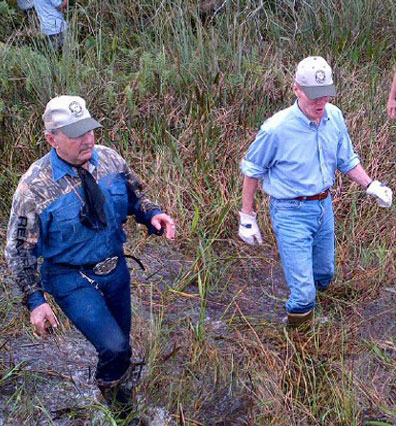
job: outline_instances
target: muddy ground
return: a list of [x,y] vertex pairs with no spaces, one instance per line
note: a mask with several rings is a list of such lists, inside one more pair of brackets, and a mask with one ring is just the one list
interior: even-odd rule
[[[100,396],[93,379],[96,361],[95,351],[82,335],[65,321],[62,332],[45,340],[36,340],[29,325],[21,330],[14,328],[17,320],[23,314],[27,325],[28,315],[19,309],[19,293],[10,280],[2,262],[4,299],[13,305],[3,315],[0,362],[3,366],[14,367],[15,381],[0,380],[0,425],[15,425],[15,419],[10,415],[18,404],[35,406],[30,412],[35,412],[33,419],[26,414],[24,425],[50,425],[65,426],[89,424],[100,425],[110,424],[106,418],[106,409],[101,403]],[[208,294],[205,315],[207,335],[214,345],[227,345],[227,335],[231,317],[244,315],[253,324],[273,324],[281,330],[287,290],[279,262],[274,251],[264,261],[249,249],[238,247],[246,256],[237,256],[231,267]],[[164,326],[186,321],[195,324],[199,321],[200,305],[196,283],[181,289],[178,277],[186,276],[193,266],[193,262],[171,247],[149,242],[133,253],[141,258],[147,270],[143,272],[132,259],[127,259],[131,272],[134,315],[139,331],[134,330],[134,359],[148,358],[143,327],[161,310],[165,311]],[[382,289],[377,299],[369,301],[354,312],[360,320],[356,336],[358,340],[394,341],[396,334],[395,287]],[[246,418],[247,414],[239,395],[218,399],[216,404],[208,404],[206,417],[196,424],[219,425],[237,425],[248,424]],[[372,382],[390,392],[394,378],[386,377],[386,372],[368,362],[365,353],[360,353],[352,361],[354,368],[361,369],[365,365],[368,385]],[[174,413],[168,413],[165,407],[141,400],[148,424],[155,426],[179,424]],[[172,351],[177,351],[177,342],[170,341],[168,348],[164,350],[164,357],[172,355]],[[331,307],[323,306],[321,316],[331,316]],[[168,297],[165,306],[162,294],[174,290],[174,297]],[[367,418],[375,418],[375,407],[373,413],[367,412]],[[141,381],[145,381],[145,370],[143,370]],[[23,417],[23,407],[17,412]]]

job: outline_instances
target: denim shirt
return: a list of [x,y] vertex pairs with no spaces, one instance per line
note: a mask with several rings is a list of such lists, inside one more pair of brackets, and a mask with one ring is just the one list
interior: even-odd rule
[[5,254],[11,271],[19,286],[27,297],[27,304],[31,310],[45,301],[41,291],[41,279],[37,270],[37,258],[44,257],[44,263],[79,265],[98,263],[106,258],[123,254],[123,244],[127,239],[122,227],[129,215],[134,215],[137,222],[146,225],[151,234],[155,231],[150,222],[151,218],[162,211],[142,193],[142,186],[123,158],[112,149],[97,144],[90,162],[90,171],[96,179],[105,197],[105,209],[107,225],[103,230],[92,230],[81,224],[80,213],[84,200],[81,181],[75,169],[59,158],[54,149],[32,165],[22,178],[14,195],[8,230]]
[[246,176],[263,180],[263,190],[272,197],[279,199],[289,199],[301,196],[308,196],[320,193],[330,188],[334,183],[336,170],[346,173],[360,163],[359,157],[355,154],[341,111],[331,103],[326,104],[324,115],[318,125],[308,119],[301,111],[297,101],[292,106],[279,112],[263,123],[255,139],[241,163],[241,171]]
[[63,4],[63,0],[33,0],[35,10],[36,10],[41,26],[41,30],[43,34],[48,35],[54,35],[63,32],[67,30],[67,25],[62,12],[57,8]]

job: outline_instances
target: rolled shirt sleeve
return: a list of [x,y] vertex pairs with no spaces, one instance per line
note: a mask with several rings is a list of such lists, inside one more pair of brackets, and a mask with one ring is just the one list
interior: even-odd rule
[[264,130],[262,126],[254,141],[250,146],[246,155],[241,163],[241,173],[251,178],[262,179],[268,171],[274,164],[274,160],[276,156],[277,146],[276,137],[270,133]]

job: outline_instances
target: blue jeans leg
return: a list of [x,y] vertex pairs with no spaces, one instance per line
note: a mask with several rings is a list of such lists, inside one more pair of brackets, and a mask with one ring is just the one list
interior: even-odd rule
[[326,205],[326,200],[322,201],[323,205],[324,213],[319,225],[318,230],[314,238],[313,251],[313,270],[315,285],[319,291],[324,291],[330,284],[334,277],[335,269],[335,252],[334,229],[334,218],[332,204],[329,206]]
[[100,290],[95,289],[93,285],[77,271],[70,271],[65,274],[48,274],[47,280],[50,284],[54,298],[60,307],[72,322],[96,348],[98,355],[98,361],[96,379],[106,382],[117,380],[125,373],[130,364],[131,351],[129,335],[131,323],[131,312],[130,281],[129,272],[123,259],[119,266],[107,276],[97,276],[92,273],[86,274],[96,282]]
[[271,198],[271,215],[273,226],[278,242],[279,250],[286,279],[291,295],[286,303],[286,310],[291,313],[306,313],[315,307],[315,300],[316,294],[315,281],[326,287],[330,282],[334,271],[334,228],[333,213],[331,203],[331,196],[322,201],[275,200]]

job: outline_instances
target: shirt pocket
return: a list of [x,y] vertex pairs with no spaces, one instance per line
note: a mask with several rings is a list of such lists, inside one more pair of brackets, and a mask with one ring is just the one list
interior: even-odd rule
[[71,246],[77,243],[85,241],[91,238],[89,229],[82,225],[80,218],[81,204],[80,202],[75,202],[70,204],[60,206],[56,209],[52,210],[51,215],[51,223],[49,229],[49,241],[52,246],[58,244],[61,246],[65,244]]
[[113,183],[113,185],[109,186],[108,189],[110,196],[110,200],[112,207],[113,212],[117,222],[120,225],[126,221],[127,219],[128,200],[127,195],[125,182],[118,181]]

